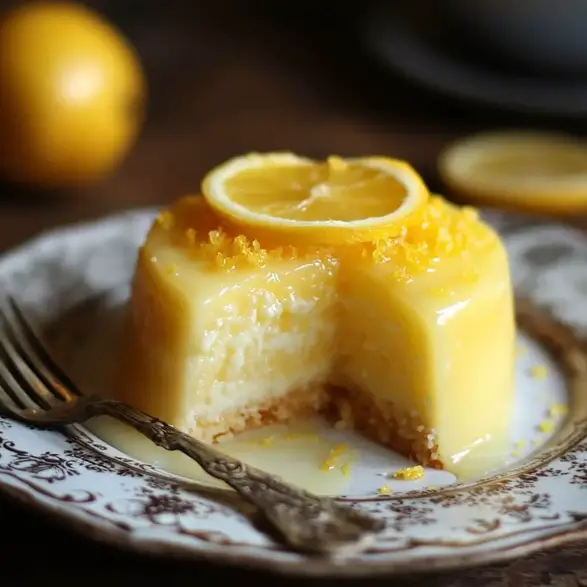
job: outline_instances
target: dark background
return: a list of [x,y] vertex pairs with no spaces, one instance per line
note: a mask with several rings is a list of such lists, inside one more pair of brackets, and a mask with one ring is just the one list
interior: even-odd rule
[[[40,193],[4,184],[0,185],[0,252],[48,228],[133,207],[164,204],[182,194],[198,192],[199,180],[207,169],[230,156],[248,151],[291,150],[308,156],[386,154],[410,160],[434,189],[441,189],[435,171],[437,154],[448,142],[474,131],[515,126],[568,129],[580,133],[586,128],[583,121],[508,112],[467,104],[414,86],[370,58],[360,41],[361,20],[375,1],[361,0],[344,8],[341,2],[299,0],[289,3],[275,1],[99,0],[89,2],[123,30],[138,50],[148,75],[150,96],[147,122],[139,141],[121,167],[113,175],[90,188],[64,193]],[[0,586],[29,585],[45,582],[64,585],[124,585],[130,580],[144,585],[209,584],[250,580],[265,585],[296,583],[257,574],[193,564],[159,562],[116,552],[71,534],[0,499]],[[437,586],[501,585],[587,585],[587,548],[578,546],[508,564],[443,577],[404,578],[386,583]],[[430,3],[414,1],[406,4],[417,11],[425,26],[437,26]],[[0,0],[0,8],[14,3]]]
[[[90,3],[121,28],[138,50],[148,77],[150,95],[147,122],[138,143],[116,173],[92,187],[59,195],[27,191],[7,185],[0,185],[0,251],[47,227],[93,217],[134,206],[160,205],[184,193],[197,191],[202,173],[229,156],[254,150],[291,150],[308,156],[386,154],[410,160],[434,189],[441,189],[434,170],[438,151],[451,140],[474,131],[512,126],[535,126],[579,130],[585,126],[581,121],[523,115],[460,103],[408,83],[371,58],[360,41],[361,22],[370,7],[382,3],[375,0],[360,0],[360,11],[331,0],[284,2],[264,0],[165,0],[95,0]],[[429,28],[437,23],[426,16],[433,13],[426,1],[419,3],[419,15]],[[10,0],[0,0],[0,7],[18,3]]]

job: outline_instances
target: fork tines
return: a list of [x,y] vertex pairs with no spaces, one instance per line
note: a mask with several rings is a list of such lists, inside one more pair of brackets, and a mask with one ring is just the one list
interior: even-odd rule
[[12,413],[17,413],[27,410],[46,410],[80,395],[75,386],[53,360],[37,334],[14,299],[9,296],[0,305],[0,405]]

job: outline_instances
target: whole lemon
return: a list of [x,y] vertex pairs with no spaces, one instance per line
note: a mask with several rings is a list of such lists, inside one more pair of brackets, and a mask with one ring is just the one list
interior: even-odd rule
[[112,171],[132,146],[142,125],[146,90],[146,86],[139,60],[130,44],[107,22],[87,8],[74,3],[33,1],[24,3],[0,17],[0,172],[5,179],[47,188],[67,188],[88,184]]

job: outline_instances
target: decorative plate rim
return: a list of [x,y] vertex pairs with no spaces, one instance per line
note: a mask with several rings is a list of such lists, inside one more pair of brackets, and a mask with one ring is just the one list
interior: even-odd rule
[[[249,551],[230,550],[214,542],[186,542],[170,541],[168,537],[137,534],[89,511],[68,507],[66,501],[58,502],[56,497],[41,493],[42,489],[10,472],[0,470],[0,494],[22,505],[31,506],[56,522],[100,542],[136,552],[181,559],[204,560],[211,562],[258,569],[281,574],[304,576],[352,577],[411,572],[423,573],[468,568],[499,561],[505,561],[540,550],[587,537],[587,511],[565,522],[528,527],[522,530],[500,535],[487,541],[495,540],[497,544],[491,548],[471,553],[460,551],[468,545],[435,542],[443,548],[456,548],[456,552],[434,554],[392,560],[354,559],[340,563],[329,559],[295,558],[275,558],[271,556],[277,550],[264,546],[248,545]],[[113,223],[121,226],[129,222],[145,222],[156,210],[149,208],[110,215],[97,220],[48,231],[2,255],[0,259],[0,270],[6,273],[17,258],[56,237],[60,239],[70,238],[77,234],[87,234],[88,230],[96,231]],[[427,544],[412,540],[396,552],[414,550]],[[529,538],[508,546],[507,538],[521,537],[528,534]],[[575,445],[584,442],[587,437],[587,430],[583,430]],[[482,539],[469,545],[484,543]],[[412,497],[404,494],[404,500]],[[498,543],[506,541],[505,546]]]
[[[543,550],[565,545],[587,538],[587,519],[575,522],[571,530],[563,526],[556,534],[521,543],[514,547],[506,547],[485,551],[475,555],[461,554],[428,556],[422,559],[426,566],[417,565],[415,561],[354,561],[350,564],[316,560],[292,561],[273,560],[244,553],[225,553],[220,550],[200,550],[187,545],[173,544],[163,538],[133,540],[131,533],[99,518],[85,519],[86,515],[66,508],[55,507],[36,498],[34,494],[25,494],[16,487],[0,483],[0,494],[14,503],[24,507],[32,506],[46,518],[77,534],[106,546],[120,548],[129,553],[154,555],[158,558],[197,562],[201,561],[212,564],[227,564],[234,568],[263,571],[285,576],[340,578],[367,578],[408,572],[423,575],[430,573],[469,569],[488,564],[505,562]],[[524,533],[531,533],[536,529],[527,529]]]

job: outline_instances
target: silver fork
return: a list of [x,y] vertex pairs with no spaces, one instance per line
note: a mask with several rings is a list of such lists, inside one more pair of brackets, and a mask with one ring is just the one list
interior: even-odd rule
[[300,551],[337,557],[352,556],[369,548],[384,525],[382,521],[355,510],[349,506],[326,497],[317,496],[282,481],[278,478],[241,462],[183,433],[162,421],[121,402],[93,395],[89,396],[83,394],[51,357],[39,336],[13,298],[9,297],[0,304],[0,408],[11,417],[43,427],[59,427],[69,424],[80,423],[99,415],[107,415],[131,426],[159,446],[171,451],[180,451],[195,461],[210,475],[225,482],[246,500],[254,504],[289,546]]

